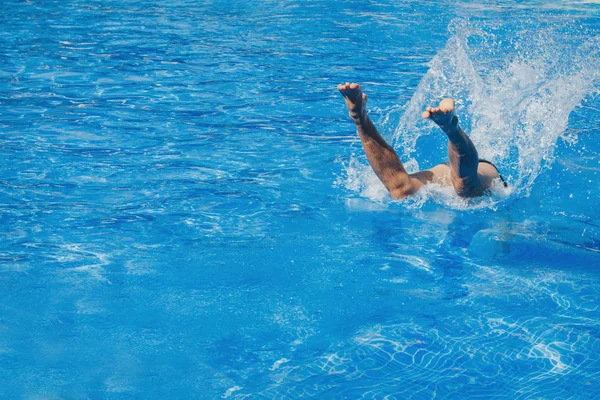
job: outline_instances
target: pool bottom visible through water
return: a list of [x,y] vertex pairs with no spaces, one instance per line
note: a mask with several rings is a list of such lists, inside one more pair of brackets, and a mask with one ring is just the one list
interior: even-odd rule
[[[439,2],[331,1],[252,2],[164,0],[92,1],[8,0],[0,12],[6,28],[0,34],[0,236],[0,399],[264,398],[281,399],[588,398],[600,397],[599,285],[600,246],[599,189],[598,6],[593,2],[465,2],[440,6]],[[359,82],[369,96],[369,116],[411,172],[447,161],[446,137],[433,125],[420,118],[424,107],[452,95],[460,121],[483,157],[495,163],[510,185],[481,198],[465,200],[433,184],[406,201],[393,201],[370,168],[336,85],[348,81]]]

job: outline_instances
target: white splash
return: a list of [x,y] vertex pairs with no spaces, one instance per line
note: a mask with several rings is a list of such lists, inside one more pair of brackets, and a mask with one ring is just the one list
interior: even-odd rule
[[[576,138],[565,135],[569,115],[589,93],[597,92],[597,86],[600,81],[600,48],[597,37],[591,37],[573,28],[547,28],[528,20],[516,27],[504,27],[499,34],[492,28],[457,19],[450,26],[451,36],[444,47],[430,62],[428,71],[419,84],[412,98],[404,108],[393,137],[393,145],[408,171],[415,171],[419,169],[418,138],[432,133],[441,134],[436,127],[421,118],[423,107],[450,96],[456,99],[458,113],[461,124],[476,145],[480,157],[494,162],[510,184],[511,190],[496,189],[491,199],[465,203],[454,199],[439,188],[432,188],[407,204],[419,207],[427,200],[443,203],[453,208],[491,207],[508,197],[527,196],[538,175],[551,166],[556,143],[561,138],[574,143]],[[345,167],[347,188],[379,202],[386,197],[385,190],[370,170],[353,157]]]

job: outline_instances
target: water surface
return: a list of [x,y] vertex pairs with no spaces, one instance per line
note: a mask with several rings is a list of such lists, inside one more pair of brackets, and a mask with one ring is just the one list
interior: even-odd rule
[[[124,398],[415,398],[596,398],[600,396],[600,290],[598,285],[600,257],[598,46],[599,10],[595,2],[464,2],[440,6],[440,2],[220,1],[94,1],[8,0],[0,12],[4,28],[0,34],[0,312],[0,397],[17,399]],[[348,81],[361,82],[369,96],[370,115],[410,168],[426,168],[446,160],[444,136],[418,118],[423,106],[450,94],[457,99],[461,120],[484,155],[498,164],[512,188],[467,203],[435,187],[406,202],[391,202],[371,172],[335,85]]]

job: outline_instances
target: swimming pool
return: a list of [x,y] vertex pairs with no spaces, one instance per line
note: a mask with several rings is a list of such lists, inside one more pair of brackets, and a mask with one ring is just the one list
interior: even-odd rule
[[[439,2],[226,1],[140,0],[8,0],[1,11],[0,116],[0,397],[13,399],[230,398],[390,398],[600,398],[600,251],[598,47],[599,6],[593,2],[464,2],[440,6]],[[426,168],[446,160],[443,136],[418,118],[423,106],[449,94],[456,97],[460,116],[484,157],[496,162],[512,188],[466,203],[435,187],[403,203],[389,200],[370,170],[335,85],[347,81],[361,82],[369,98],[370,115],[410,168]]]

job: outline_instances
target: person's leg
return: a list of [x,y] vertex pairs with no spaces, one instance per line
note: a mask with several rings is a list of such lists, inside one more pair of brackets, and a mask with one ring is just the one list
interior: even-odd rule
[[404,168],[393,148],[385,142],[367,115],[366,108],[367,96],[363,94],[360,85],[355,83],[338,84],[338,89],[344,97],[350,116],[355,123],[365,152],[372,168],[387,189],[394,198],[404,198],[414,193],[422,186],[433,179],[433,174],[429,171],[423,171],[409,175]]
[[480,163],[477,151],[474,145],[470,139],[460,127],[455,112],[455,104],[453,99],[448,98],[441,101],[437,108],[428,107],[423,114],[424,118],[433,120],[446,134],[448,138],[448,151],[450,162],[450,176],[453,187],[458,195],[464,197],[470,197],[482,195],[484,191],[490,187],[494,178],[498,177],[498,172],[494,167],[488,164]]

